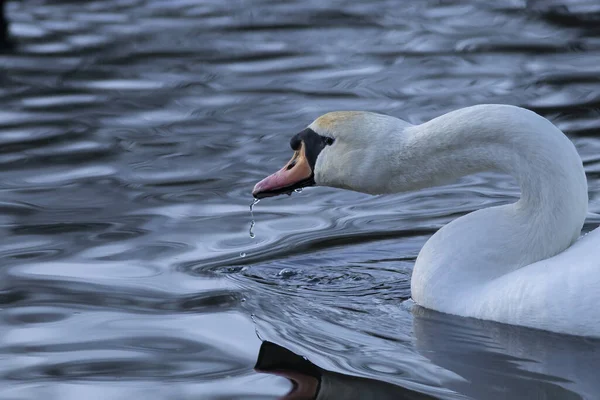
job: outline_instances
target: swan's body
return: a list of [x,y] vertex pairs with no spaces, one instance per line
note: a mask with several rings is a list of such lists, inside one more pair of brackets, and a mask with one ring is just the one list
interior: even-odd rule
[[[564,134],[546,119],[528,110],[508,105],[481,105],[454,111],[417,126],[392,117],[363,112],[341,112],[326,114],[308,127],[312,133],[335,140],[332,145],[321,145],[313,164],[314,182],[319,185],[338,187],[374,194],[403,192],[446,183],[468,174],[489,170],[506,172],[515,178],[521,189],[521,199],[513,204],[479,210],[451,222],[432,236],[422,249],[415,264],[411,285],[413,299],[421,306],[447,313],[577,335],[600,337],[600,229],[578,240],[587,212],[587,184],[582,162],[574,146]],[[269,186],[264,181],[256,185],[255,194]]]

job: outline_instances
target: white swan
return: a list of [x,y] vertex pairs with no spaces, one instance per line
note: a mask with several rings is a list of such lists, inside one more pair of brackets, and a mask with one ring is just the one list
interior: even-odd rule
[[505,172],[513,176],[521,187],[521,199],[513,204],[482,209],[452,221],[433,235],[423,247],[415,264],[411,283],[412,297],[421,306],[446,313],[582,336],[600,337],[600,228],[579,239],[588,207],[587,184],[582,162],[572,142],[548,120],[528,110],[508,105],[479,105],[450,112],[420,125],[413,125],[393,117],[367,112],[333,112],[320,117],[291,140],[295,155],[284,168],[256,184],[253,193],[256,198],[272,196],[313,184],[347,189],[372,194],[404,192],[446,183],[475,172],[493,170]]

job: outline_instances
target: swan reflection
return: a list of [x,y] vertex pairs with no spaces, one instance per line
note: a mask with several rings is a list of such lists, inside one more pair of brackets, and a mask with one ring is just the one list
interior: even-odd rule
[[435,397],[413,391],[387,382],[333,372],[319,367],[302,357],[283,347],[271,342],[264,341],[261,346],[255,369],[260,372],[274,374],[285,377],[291,381],[293,385],[292,390],[280,400],[326,400],[330,399],[365,400],[373,399],[384,400],[424,400],[435,399]]
[[[268,341],[262,343],[255,370],[285,377],[293,383],[293,389],[282,400],[321,399],[434,399],[433,393],[440,394],[441,385],[445,394],[439,398],[460,399],[539,399],[547,400],[596,399],[600,391],[600,380],[597,375],[600,370],[600,340],[562,335],[521,327],[448,315],[414,306],[413,311],[414,348],[421,358],[420,362],[431,363],[451,373],[441,382],[421,382],[429,385],[432,389],[429,394],[416,392],[393,383],[329,371],[318,366],[287,349]],[[398,358],[415,357],[404,349],[398,349]],[[392,357],[387,350],[380,354],[388,360]]]
[[600,369],[600,340],[565,335],[487,321],[458,317],[440,313],[415,306],[413,310],[413,328],[418,352],[436,365],[452,372],[463,378],[443,383],[446,388],[476,399],[542,399],[546,400],[583,399],[597,399],[600,393],[600,382],[598,378]]

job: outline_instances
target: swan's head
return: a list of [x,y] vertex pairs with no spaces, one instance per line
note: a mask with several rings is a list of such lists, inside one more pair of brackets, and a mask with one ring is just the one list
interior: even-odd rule
[[290,161],[280,170],[257,183],[253,191],[253,196],[258,199],[292,192],[293,190],[313,185],[334,187],[374,194],[391,192],[389,177],[393,174],[394,164],[391,148],[397,149],[397,143],[390,143],[400,141],[402,135],[391,135],[407,125],[405,122],[389,116],[367,112],[341,111],[326,114],[318,118],[305,129],[291,138],[290,145],[294,153]]

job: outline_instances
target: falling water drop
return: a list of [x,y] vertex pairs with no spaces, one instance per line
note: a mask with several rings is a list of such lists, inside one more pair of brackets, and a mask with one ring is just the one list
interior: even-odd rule
[[255,233],[254,235],[253,229],[255,225],[255,221],[253,220],[252,219],[249,230],[249,234],[250,238],[254,239],[255,237]]
[[[255,223],[253,211],[254,206],[259,203],[260,199],[253,199],[252,203],[250,205],[250,210],[251,220],[249,230],[249,235],[251,239],[255,239],[255,234],[253,230],[255,225]],[[247,253],[243,252],[241,252],[239,257],[243,258],[247,256]]]
[[254,206],[260,202],[260,200],[258,199],[253,199],[253,201],[250,205],[251,223],[250,222],[249,234],[250,238],[254,239],[255,237],[255,233],[254,235],[253,229],[255,225],[255,223],[253,211]]

